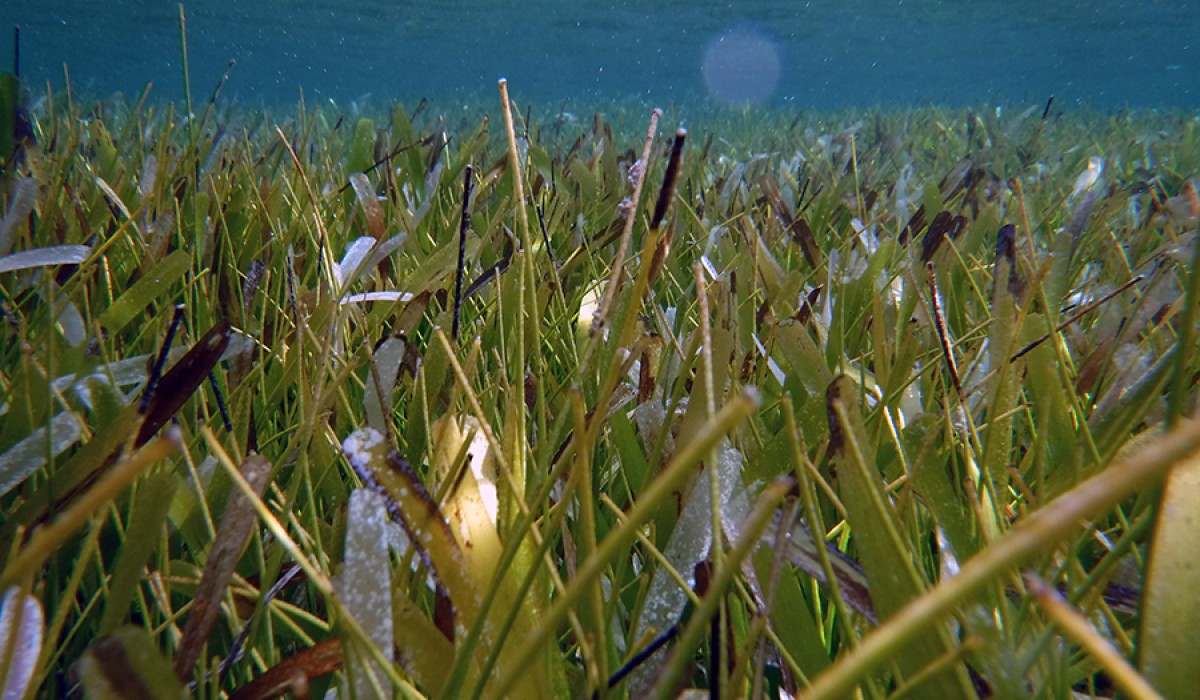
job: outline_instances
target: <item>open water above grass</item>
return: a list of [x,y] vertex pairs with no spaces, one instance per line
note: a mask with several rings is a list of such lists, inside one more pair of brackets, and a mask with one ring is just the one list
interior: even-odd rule
[[[655,104],[720,99],[805,108],[921,104],[1038,103],[1055,94],[1060,104],[1080,103],[1099,108],[1199,106],[1200,4],[1187,0],[984,0],[957,3],[949,0],[686,2],[682,0],[528,1],[262,0],[255,2],[197,0],[186,4],[193,95],[206,98],[231,59],[237,61],[225,94],[252,101],[293,102],[302,88],[307,100],[414,100],[420,97],[467,97],[492,88],[497,77],[508,76],[516,94],[541,100],[596,100],[636,97]],[[156,96],[175,99],[183,95],[178,5],[174,2],[141,0],[84,3],[72,0],[0,3],[0,68],[9,69],[13,23],[22,26],[22,75],[30,84],[62,86],[66,64],[73,88],[93,94],[137,93],[151,80]]]

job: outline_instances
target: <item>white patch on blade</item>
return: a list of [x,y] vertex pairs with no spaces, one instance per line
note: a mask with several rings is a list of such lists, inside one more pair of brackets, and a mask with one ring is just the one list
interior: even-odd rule
[[[709,483],[709,469],[706,465],[700,472],[689,493],[687,501],[663,552],[664,557],[686,582],[692,583],[695,565],[707,556],[712,543],[712,516]],[[687,601],[686,593],[680,589],[672,576],[661,566],[656,568],[647,594],[646,601],[635,637],[639,637],[652,627],[659,632],[664,631],[677,621]],[[651,668],[644,666],[649,675],[653,675]]]
[[198,464],[196,469],[200,484],[206,489],[211,483],[212,476],[216,469],[219,463],[217,459],[211,455],[207,456]]
[[385,440],[385,436],[379,431],[369,427],[358,429],[345,439],[342,446],[343,451],[352,466],[356,468],[365,468],[371,460],[371,451]]
[[[826,285],[822,298],[822,305],[818,312],[813,313],[812,318],[816,324],[820,336],[823,340],[827,335],[832,322],[832,301],[834,286],[832,282]],[[827,265],[831,272],[838,269],[840,258],[839,250],[835,249],[830,251]]]
[[599,311],[600,303],[603,297],[606,286],[603,282],[597,282],[588,288],[581,299],[577,319],[577,326],[580,330],[587,331],[591,329],[595,321],[595,317]]
[[959,573],[959,563],[956,554],[943,529],[940,526],[936,528],[936,536],[939,550],[940,570],[939,581],[942,582]]
[[[651,400],[637,406],[632,413],[647,453],[651,452],[660,439],[666,419],[666,408],[656,400]],[[663,454],[673,454],[675,448],[673,436],[668,435],[663,447]]]
[[359,237],[348,246],[342,261],[334,266],[334,276],[340,290],[353,281],[367,256],[375,245],[376,241],[371,237]]
[[441,179],[441,175],[445,168],[445,159],[440,159],[426,176],[425,181],[425,198],[419,206],[412,212],[412,224],[415,229],[431,209],[433,203],[437,192],[437,186]]
[[[388,526],[386,534],[386,539],[389,549],[399,558],[404,557],[411,543],[407,535],[403,529],[398,523],[391,521]],[[412,567],[415,571],[421,564],[417,558],[413,558]]]
[[346,296],[340,302],[341,305],[356,303],[383,301],[397,302],[395,301],[406,302],[413,299],[413,295],[407,292],[393,291],[379,291],[373,292],[362,293]]
[[709,254],[716,245],[729,229],[725,226],[720,224],[712,226],[709,232],[706,245],[704,251],[706,255]]
[[230,333],[230,339],[228,344],[220,359],[222,361],[228,360],[241,355],[251,353],[258,344],[257,339],[239,331],[235,330]]
[[903,299],[905,286],[903,277],[898,275],[886,284],[887,292],[893,305],[899,305]]
[[86,324],[76,306],[73,302],[67,301],[63,306],[56,319],[65,338],[71,347],[79,347],[87,338]]
[[759,352],[767,361],[768,368],[772,375],[781,387],[783,386],[786,378],[785,374],[778,364],[769,354],[756,333],[751,333],[755,346]]
[[904,389],[901,396],[900,409],[900,416],[901,428],[905,427],[918,419],[923,413],[921,392],[920,391],[918,382],[913,382]]
[[369,426],[380,431],[385,430],[390,420],[394,389],[406,348],[405,340],[397,337],[389,337],[374,350],[373,359],[374,371],[370,373],[364,398],[364,408]]
[[[91,374],[81,377],[75,374],[62,375],[53,381],[54,390],[65,393],[69,389],[73,390],[78,398],[90,409],[92,408],[89,381],[110,384],[110,377],[115,384],[111,384],[119,388],[143,382],[147,379],[147,365],[150,355],[140,355],[99,367]],[[184,354],[185,348],[179,347],[168,352],[168,362],[173,362]]]
[[1087,165],[1085,169],[1078,177],[1076,181],[1071,195],[1067,200],[1072,201],[1082,193],[1092,188],[1100,179],[1105,167],[1105,162],[1103,158],[1095,157],[1090,157]]
[[[707,558],[713,541],[710,469],[706,464],[692,486],[678,521],[662,554],[680,575],[691,586],[696,564]],[[750,509],[750,500],[741,480],[743,456],[723,438],[717,448],[718,505],[726,537],[735,540]],[[639,621],[637,638],[643,636],[652,626],[659,634],[677,621],[688,599],[686,592],[680,589],[675,580],[663,567],[655,568],[646,599],[646,603]],[[657,677],[657,670],[666,656],[659,652],[632,673],[631,689],[642,689]]]
[[[336,580],[336,587],[347,611],[358,621],[370,640],[389,662],[393,657],[394,640],[391,601],[390,564],[388,556],[388,531],[389,519],[382,496],[368,489],[355,489],[351,495],[348,508],[344,566]],[[358,654],[347,654],[349,676],[354,688],[354,697],[370,697],[373,684],[370,675],[382,680],[381,670],[374,661],[363,662],[368,658],[366,650],[356,649]]]
[[17,226],[26,219],[35,206],[39,187],[38,181],[32,177],[25,177],[18,181],[13,192],[8,210],[0,221],[0,256],[6,255],[10,251],[15,240],[15,234]]
[[144,199],[152,195],[156,179],[157,169],[157,160],[155,154],[147,154],[143,160],[143,169],[141,177],[138,184],[138,193]]
[[901,169],[894,189],[895,195],[895,204],[894,208],[895,218],[901,221],[905,221],[911,216],[910,192],[920,189],[919,186],[910,185],[913,178],[914,169],[911,163],[906,163]]
[[50,423],[50,436],[47,440],[46,426],[38,428],[0,455],[0,495],[4,495],[46,464],[47,455],[57,456],[76,443],[82,436],[81,422],[73,413],[64,412],[55,416]]
[[721,519],[726,537],[732,543],[740,537],[741,527],[749,515],[751,504],[747,490],[742,481],[743,460],[743,454],[724,438],[718,445],[717,456]]
[[44,615],[38,598],[24,592],[16,585],[6,590],[0,603],[0,648],[10,650],[10,656],[2,683],[3,699],[19,698],[25,695],[36,667],[43,641]]
[[380,243],[373,249],[364,270],[372,270],[399,248],[403,244],[406,239],[406,234],[402,232]]
[[93,250],[89,247],[82,245],[61,245],[28,250],[0,257],[0,273],[30,268],[84,263],[90,256]]
[[483,502],[489,520],[494,527],[498,523],[498,494],[496,480],[497,476],[494,462],[490,457],[490,446],[478,421],[471,415],[464,420],[466,430],[472,435],[468,450],[468,465],[476,481],[480,497]]

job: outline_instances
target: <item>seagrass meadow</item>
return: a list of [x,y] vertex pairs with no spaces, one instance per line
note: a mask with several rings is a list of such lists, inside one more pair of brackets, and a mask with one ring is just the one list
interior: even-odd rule
[[14,107],[0,188],[0,587],[0,669],[6,697],[685,697],[937,698],[1190,697],[1200,634],[1198,603],[1200,423],[1196,422],[1200,120],[1186,112],[1098,112],[1054,106],[872,109],[824,114],[749,108],[519,103],[502,90],[462,104],[307,104],[270,110],[215,99],[189,107],[141,97],[86,101],[63,91]]

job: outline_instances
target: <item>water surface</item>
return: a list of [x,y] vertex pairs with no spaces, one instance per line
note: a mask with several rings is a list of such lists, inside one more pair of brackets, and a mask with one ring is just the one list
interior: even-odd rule
[[[516,94],[529,98],[597,100],[637,97],[651,103],[694,100],[750,100],[772,105],[812,107],[1043,102],[1053,93],[1063,105],[1074,102],[1097,107],[1194,107],[1200,104],[1196,40],[1200,33],[1200,3],[1183,0],[1094,0],[1090,2],[1043,0],[845,0],[710,2],[623,0],[438,1],[333,0],[198,0],[185,4],[193,94],[205,98],[232,59],[237,61],[226,93],[250,100],[294,101],[303,89],[306,99],[348,101],[368,96],[391,100],[475,95],[506,75]],[[0,26],[22,26],[22,75],[31,83],[63,86],[65,64],[74,88],[96,94],[137,93],[150,81],[156,96],[174,99],[182,95],[179,6],[171,1],[127,0],[104,2],[7,0],[0,4]],[[12,37],[3,31],[0,66],[8,68]]]

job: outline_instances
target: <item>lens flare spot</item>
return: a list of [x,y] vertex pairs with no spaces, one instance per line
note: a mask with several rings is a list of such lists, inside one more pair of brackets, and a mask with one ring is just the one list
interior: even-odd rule
[[761,31],[751,27],[740,26],[728,29],[710,40],[705,50],[702,65],[703,76],[709,93],[716,99],[728,103],[761,103],[770,99],[778,86],[781,73],[780,51],[773,40]]

